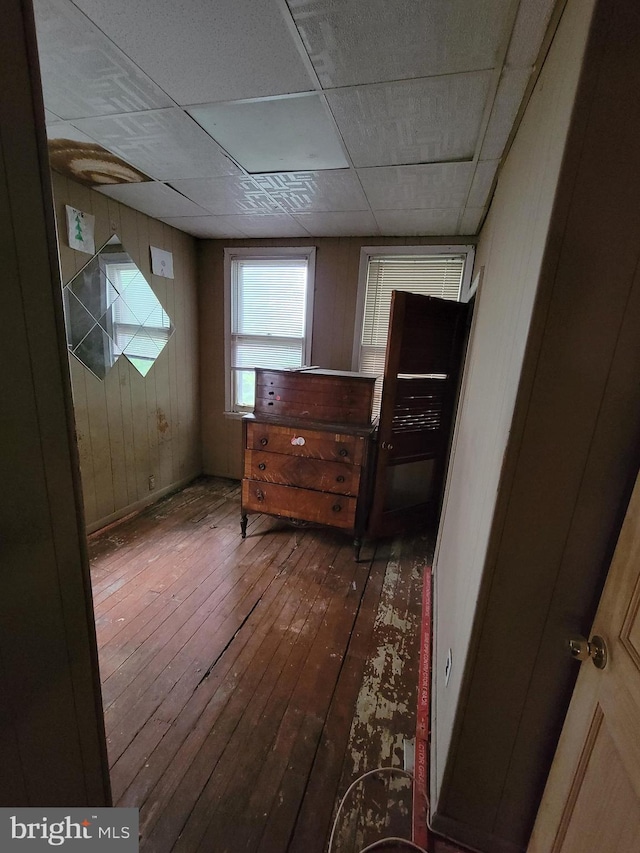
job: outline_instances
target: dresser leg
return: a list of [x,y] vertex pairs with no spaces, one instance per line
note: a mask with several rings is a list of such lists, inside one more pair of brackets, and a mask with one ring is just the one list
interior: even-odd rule
[[354,560],[358,563],[360,560],[360,555],[362,544],[362,540],[359,538],[355,538],[353,543],[354,547]]
[[247,514],[242,514],[241,519],[241,535],[242,539],[246,539],[246,533],[248,517]]

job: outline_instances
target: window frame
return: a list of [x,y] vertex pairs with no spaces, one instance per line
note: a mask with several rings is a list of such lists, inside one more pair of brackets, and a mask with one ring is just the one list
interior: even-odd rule
[[475,244],[419,245],[405,246],[396,244],[391,246],[361,246],[358,279],[358,285],[354,329],[352,356],[352,371],[360,372],[360,362],[367,278],[370,260],[379,256],[442,255],[454,254],[459,255],[465,255],[464,269],[459,302],[468,302],[471,285],[475,253]]
[[246,409],[235,409],[231,360],[232,344],[232,317],[235,295],[232,291],[232,261],[245,259],[258,260],[276,260],[280,258],[287,261],[298,257],[307,261],[307,271],[304,337],[302,351],[302,365],[311,365],[313,317],[315,282],[316,246],[295,246],[273,247],[254,247],[224,248],[224,351],[225,393],[224,414],[231,418],[241,418],[250,410]]

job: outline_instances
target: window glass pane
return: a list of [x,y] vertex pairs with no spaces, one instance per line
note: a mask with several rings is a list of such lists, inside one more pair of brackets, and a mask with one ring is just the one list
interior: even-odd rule
[[[465,255],[421,255],[399,256],[378,256],[370,258],[368,266],[359,368],[362,372],[382,376],[384,370],[392,290],[398,290],[447,299],[459,300],[464,270]],[[382,382],[379,378],[374,388],[373,415],[378,417],[380,410]]]
[[302,340],[294,341],[280,341],[267,338],[243,338],[235,340],[233,367],[294,368],[302,366]]
[[252,370],[233,370],[234,384],[234,396],[237,407],[249,408],[253,408],[255,401],[255,372]]
[[459,299],[464,269],[465,256],[431,255],[433,256],[382,256],[371,258],[368,265],[362,338],[363,346],[386,346],[392,290],[398,290],[456,300]]
[[237,281],[235,333],[254,335],[303,336],[305,324],[305,302],[307,271],[307,259],[249,260],[235,260]]
[[294,368],[302,366],[305,350],[306,305],[308,266],[308,257],[260,258],[248,258],[238,257],[231,260],[231,338],[230,347],[232,378],[233,408],[253,408],[255,392],[253,367]]

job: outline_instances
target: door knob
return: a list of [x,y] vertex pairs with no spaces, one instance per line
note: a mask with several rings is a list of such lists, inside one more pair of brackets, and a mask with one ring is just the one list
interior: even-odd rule
[[603,669],[606,667],[608,656],[606,644],[603,638],[595,634],[589,642],[586,638],[580,636],[569,639],[568,644],[570,655],[579,661],[583,661],[591,658],[595,666],[599,669]]

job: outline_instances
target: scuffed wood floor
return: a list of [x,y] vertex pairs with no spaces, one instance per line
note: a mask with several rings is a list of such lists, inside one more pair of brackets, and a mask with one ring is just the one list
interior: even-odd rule
[[[414,737],[422,575],[428,563],[429,542],[421,537],[370,546],[356,564],[349,538],[330,530],[292,528],[270,517],[251,516],[246,541],[239,536],[239,487],[236,482],[207,477],[139,514],[91,537],[89,543],[107,735],[114,805],[140,807],[141,849],[150,853],[206,851],[210,853],[325,853],[338,799],[357,775],[381,765],[403,766],[403,740]],[[405,778],[388,776],[369,778],[353,792],[339,821],[333,853],[353,853],[386,834],[411,838],[411,785]]]

